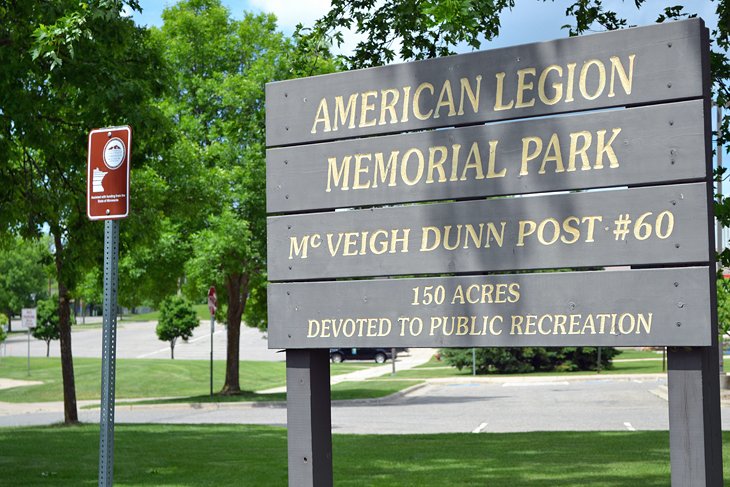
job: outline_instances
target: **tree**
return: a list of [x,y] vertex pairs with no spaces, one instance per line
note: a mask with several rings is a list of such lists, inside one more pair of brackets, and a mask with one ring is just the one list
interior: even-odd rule
[[163,301],[160,310],[160,317],[156,328],[156,332],[159,339],[163,341],[169,341],[171,349],[171,359],[174,359],[174,348],[178,338],[185,340],[189,339],[192,335],[193,329],[199,325],[199,321],[191,303],[183,297],[179,296],[171,296]]
[[1,343],[5,341],[7,337],[7,333],[5,327],[10,325],[9,324],[10,320],[9,319],[5,314],[1,313],[0,314],[0,343]]
[[[204,296],[209,286],[215,285],[219,292],[219,301],[225,303],[228,343],[224,394],[240,393],[239,368],[240,326],[244,315],[250,318],[249,325],[261,326],[265,299],[265,258],[266,252],[264,86],[266,82],[297,75],[291,61],[304,59],[294,55],[293,44],[277,31],[274,16],[246,13],[241,21],[232,19],[219,0],[187,0],[163,11],[163,27],[154,34],[176,76],[174,90],[162,101],[162,107],[177,127],[180,137],[170,151],[170,171],[164,175],[171,191],[177,195],[182,214],[173,214],[168,225],[177,231],[177,242],[190,249],[192,257],[185,267],[187,296]],[[325,59],[318,64],[305,64],[314,74],[334,66]],[[175,171],[182,166],[187,177],[182,181]]]
[[58,308],[56,300],[53,298],[48,300],[40,300],[37,304],[37,314],[36,327],[32,329],[31,333],[34,338],[45,341],[47,346],[47,351],[46,356],[49,357],[50,347],[50,341],[60,339],[60,328]]
[[[0,10],[0,63],[3,67],[0,77],[0,178],[4,182],[0,191],[0,232],[14,231],[30,238],[47,230],[51,237],[53,260],[57,282],[65,423],[78,422],[71,346],[70,307],[71,293],[82,274],[101,259],[102,225],[88,222],[85,212],[85,180],[86,138],[89,128],[130,123],[135,129],[135,165],[142,165],[156,145],[154,137],[165,124],[149,100],[161,93],[166,72],[157,53],[150,44],[148,33],[120,13],[124,4],[138,8],[137,1],[99,0],[80,2],[69,0],[50,0],[46,2],[5,2]],[[127,227],[144,226],[145,211],[125,222]],[[132,175],[133,182],[140,177]]]
[[717,280],[718,315],[718,323],[721,337],[727,334],[730,332],[730,279],[721,278]]
[[34,240],[25,240],[19,237],[11,237],[6,241],[4,246],[0,247],[0,309],[8,316],[18,315],[23,307],[31,306],[33,299],[43,299],[45,295],[45,281],[50,269],[51,257],[48,247],[48,239]]

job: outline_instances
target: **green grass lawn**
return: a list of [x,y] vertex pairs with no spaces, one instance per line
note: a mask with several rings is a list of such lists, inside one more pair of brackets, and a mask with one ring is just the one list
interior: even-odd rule
[[[357,487],[378,485],[424,487],[432,486],[547,487],[666,487],[670,484],[668,432],[534,432],[510,434],[371,435],[333,435],[334,485]],[[117,425],[115,435],[115,485],[120,486],[283,486],[287,484],[286,431],[280,428],[261,426],[229,425]],[[12,485],[35,486],[92,486],[97,484],[99,426],[85,425],[80,427],[44,427],[0,428],[0,469]],[[730,477],[730,435],[724,434],[725,478]]]
[[[159,311],[156,310],[148,313],[132,314],[127,314],[122,316],[122,321],[142,322],[145,321],[159,321]],[[193,307],[199,320],[210,320],[210,315],[207,304],[195,304]]]
[[[343,382],[333,385],[331,391],[331,400],[375,399],[385,397],[422,382],[417,380],[404,380],[400,381],[375,379],[361,382]],[[245,390],[242,394],[234,396],[221,396],[216,394],[212,397],[208,394],[195,396],[153,400],[129,401],[116,401],[116,405],[134,404],[139,405],[193,403],[250,402],[281,401],[286,400],[286,393],[258,394]],[[87,408],[99,408],[98,404]]]
[[[632,349],[623,349],[621,354],[614,357],[620,361],[614,361],[611,369],[601,371],[602,374],[624,374],[639,373],[643,374],[656,373],[662,373],[662,356],[661,352],[648,351]],[[429,362],[410,370],[398,372],[397,377],[405,379],[418,379],[452,377],[471,376],[471,367],[460,370],[450,366],[446,362],[432,358]],[[595,374],[595,371],[582,371],[580,372],[545,372],[525,374],[509,374],[516,375],[542,376],[563,374],[570,375],[586,375]],[[730,360],[726,359],[724,365],[726,371],[730,371]],[[492,374],[496,377],[502,374]],[[645,359],[657,359],[655,360],[643,360]]]
[[[194,397],[203,396],[209,399],[209,362],[204,360],[133,359],[118,359],[117,363],[116,384],[116,399],[174,397]],[[23,380],[43,381],[43,385],[27,386],[0,390],[0,401],[13,402],[42,402],[62,400],[62,385],[59,358],[31,358],[31,375],[27,376],[27,359],[23,357],[1,357],[0,362],[0,377]],[[239,373],[241,389],[250,392],[249,397],[256,396],[251,392],[285,385],[285,362],[261,362],[245,361],[240,363]],[[74,365],[77,399],[99,399],[100,393],[101,359],[75,358]],[[340,386],[341,398],[357,397],[382,397],[386,390],[397,391],[409,385],[370,385],[371,392],[367,394],[362,386]],[[373,366],[370,362],[349,362],[331,365],[331,375],[338,375]],[[225,361],[215,361],[214,366],[214,391],[220,390],[224,382]],[[266,396],[249,400],[277,400],[284,396]]]

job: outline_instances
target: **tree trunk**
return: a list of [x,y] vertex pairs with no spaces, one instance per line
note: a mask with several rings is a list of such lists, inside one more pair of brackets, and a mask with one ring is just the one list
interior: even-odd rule
[[174,350],[176,339],[177,338],[172,338],[174,339],[170,340],[171,352],[171,359],[174,359]]
[[12,322],[12,318],[13,314],[12,315],[12,310],[8,310],[7,312],[8,322],[8,327],[7,329],[8,333],[12,331],[12,325],[11,327]]
[[46,356],[47,358],[49,357],[50,349],[50,340],[46,340],[47,348],[47,352]]
[[248,285],[249,279],[247,274],[236,274],[227,276],[226,283],[228,298],[227,323],[227,346],[226,369],[225,383],[220,393],[224,395],[234,395],[240,393],[239,366],[240,330],[241,325],[241,321],[248,295]]
[[71,341],[70,311],[67,286],[63,277],[63,243],[60,237],[60,232],[56,231],[54,234],[55,250],[56,248],[55,261],[58,281],[59,305],[60,348],[64,398],[64,420],[65,424],[78,424],[78,419]]

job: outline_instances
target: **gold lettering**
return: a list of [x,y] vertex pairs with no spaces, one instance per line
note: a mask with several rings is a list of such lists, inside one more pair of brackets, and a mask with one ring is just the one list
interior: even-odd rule
[[413,110],[414,116],[420,120],[425,120],[431,117],[433,113],[433,109],[429,110],[426,114],[423,114],[420,109],[420,98],[421,92],[425,90],[429,90],[432,96],[434,93],[434,87],[431,83],[425,82],[419,85],[414,92],[413,101]]
[[458,248],[461,237],[461,231],[462,225],[457,225],[457,235],[456,242],[452,245],[449,241],[452,226],[447,224],[444,228],[444,234],[443,238],[444,244],[444,248],[447,250],[452,251]]
[[[426,181],[427,185],[434,182],[433,175],[434,171],[438,171],[438,182],[442,183],[446,181],[446,176],[443,167],[448,155],[448,149],[444,146],[435,146],[429,148],[428,173]],[[435,156],[437,151],[440,155],[437,161]]]
[[547,147],[542,163],[538,172],[540,174],[545,174],[545,167],[548,161],[552,161],[555,162],[555,173],[559,173],[564,172],[564,169],[558,135],[557,133],[553,133]]
[[[543,143],[541,137],[524,137],[522,140],[522,150],[521,167],[519,175],[522,176],[528,175],[528,171],[527,164],[530,160],[536,159],[542,150]],[[535,143],[535,150],[531,153],[529,152],[531,143]]]
[[[386,125],[386,111],[390,118],[389,124],[393,124],[398,123],[395,107],[399,100],[400,95],[398,89],[385,89],[381,91],[381,95],[382,101],[378,125]],[[389,95],[392,95],[392,100],[388,101]]]
[[519,222],[518,241],[516,246],[524,246],[524,238],[534,233],[537,228],[537,224],[533,221],[527,220],[522,220]]
[[[422,252],[427,252],[435,250],[440,244],[441,240],[441,233],[438,227],[432,226],[428,226],[426,227],[422,227],[422,238],[420,250]],[[427,245],[429,242],[429,234],[433,234],[434,237],[432,245]]]
[[375,153],[375,168],[372,188],[378,187],[378,182],[385,183],[388,171],[389,171],[389,181],[388,186],[396,186],[396,169],[399,151],[391,151],[387,164],[384,161],[383,153]]
[[393,229],[391,232],[391,248],[389,253],[395,253],[397,252],[396,248],[399,242],[401,245],[400,253],[408,253],[408,241],[410,230],[410,228],[403,229],[403,237],[398,237],[399,229]]
[[[342,96],[335,96],[335,114],[333,126],[334,131],[338,131],[338,122],[343,124],[343,127],[346,122],[349,129],[353,129],[355,126],[355,115],[357,99],[358,94],[351,94],[348,100],[347,106],[345,106]],[[346,121],[349,116],[349,123]]]
[[[570,152],[567,172],[571,172],[576,170],[576,157],[580,155],[581,161],[581,170],[591,170],[590,161],[587,155],[587,151],[592,142],[592,136],[590,132],[586,131],[570,133]],[[578,139],[583,138],[583,144],[579,150],[578,146]]]
[[407,122],[409,121],[409,117],[410,95],[410,91],[411,87],[406,85],[403,89],[404,98],[403,105],[403,110],[401,119],[401,123]]
[[375,110],[375,104],[368,103],[368,99],[371,97],[377,97],[377,91],[368,91],[361,94],[362,99],[361,104],[360,119],[359,128],[366,127],[375,126],[377,122],[375,118],[368,120],[368,112]]
[[319,335],[320,325],[319,321],[311,319],[309,320],[308,321],[308,327],[307,338],[311,338],[315,337]]
[[495,75],[497,80],[496,93],[496,99],[494,109],[494,111],[500,111],[507,110],[512,108],[514,104],[514,100],[510,100],[508,104],[505,105],[503,102],[504,80],[506,73],[504,72],[500,72]]
[[463,181],[467,180],[466,174],[469,169],[475,170],[475,180],[484,179],[484,173],[482,167],[482,163],[478,143],[474,141],[471,147],[464,167],[462,173],[460,180]]
[[[564,220],[562,225],[565,232],[572,235],[573,239],[568,239],[564,236],[561,236],[561,241],[564,243],[569,245],[575,243],[580,237],[580,230],[576,227],[581,224],[579,218],[574,216],[570,216]],[[575,226],[571,226],[570,223],[573,222],[577,225]]]
[[[593,100],[599,97],[605,88],[606,82],[606,75],[604,63],[597,59],[592,59],[585,62],[580,72],[579,85],[579,91],[584,98],[588,100]],[[589,95],[587,85],[588,73],[591,66],[595,66],[598,70],[598,84],[592,94]]]
[[615,56],[610,57],[611,67],[611,78],[609,92],[607,96],[610,97],[614,97],[615,95],[614,89],[615,75],[618,74],[620,82],[624,91],[627,95],[630,95],[632,91],[633,74],[635,54],[632,54],[628,56],[629,62],[629,72],[627,76],[626,71],[619,58]]
[[369,166],[362,166],[362,160],[364,159],[370,162],[372,154],[355,154],[355,161],[354,180],[352,190],[362,189],[366,189],[370,187],[370,182],[369,180],[364,184],[360,182],[360,175],[365,174],[367,175],[369,171]]
[[612,134],[608,142],[605,141],[606,130],[601,130],[597,132],[598,140],[597,139],[596,161],[593,169],[603,169],[603,158],[604,154],[609,158],[609,168],[616,168],[620,166],[616,154],[611,146],[622,129],[620,128],[612,128]]
[[294,236],[290,237],[290,251],[289,260],[293,259],[295,255],[296,256],[305,259],[307,258],[309,242],[310,235],[305,235],[300,240]]
[[[369,244],[371,252],[376,255],[381,255],[388,251],[389,246],[388,241],[388,231],[380,229],[376,231],[371,235]],[[378,238],[382,236],[384,238]]]
[[[560,224],[556,219],[552,218],[548,218],[543,220],[538,227],[538,240],[541,244],[546,245],[551,245],[557,241],[560,235]],[[553,227],[553,235],[549,240],[545,240],[544,236],[545,228],[548,223]]]
[[535,99],[533,98],[525,102],[523,98],[525,91],[532,90],[533,88],[533,82],[527,83],[525,81],[526,74],[527,75],[535,76],[536,72],[535,68],[525,68],[517,71],[518,81],[515,108],[520,108],[531,107],[535,105]]
[[510,331],[510,335],[514,335],[517,334],[522,335],[522,324],[524,321],[524,317],[520,315],[512,315],[512,322]]
[[349,172],[350,164],[352,157],[349,155],[343,158],[342,163],[338,170],[337,165],[337,157],[328,157],[328,175],[326,192],[331,192],[333,181],[336,188],[339,185],[341,190],[348,190]]
[[480,92],[482,76],[478,74],[475,78],[476,82],[476,95],[469,82],[468,78],[460,78],[460,85],[461,89],[460,94],[460,103],[458,113],[459,117],[464,114],[464,105],[465,95],[468,97],[474,113],[478,113]]
[[498,140],[489,140],[489,158],[488,165],[487,178],[500,178],[506,176],[507,169],[503,168],[500,172],[496,172],[496,151]]
[[566,84],[567,88],[565,102],[569,103],[574,101],[573,93],[575,72],[576,63],[570,63],[567,65],[568,71],[568,75]]
[[313,134],[317,134],[317,124],[322,122],[323,126],[323,132],[331,132],[331,126],[327,103],[326,98],[322,98],[318,106],[311,132]]
[[538,81],[538,96],[542,103],[546,105],[555,105],[562,97],[563,91],[563,87],[562,83],[552,83],[552,87],[554,91],[554,95],[552,98],[548,98],[545,91],[545,84],[548,76],[551,71],[555,71],[559,77],[562,77],[563,73],[562,67],[555,65],[550,65],[542,71]]
[[[401,178],[407,185],[412,186],[419,182],[423,174],[425,161],[423,154],[418,148],[412,148],[405,152],[401,162]],[[408,162],[410,159],[411,154],[415,154],[418,162],[416,175],[413,179],[409,178],[408,171]]]
[[456,113],[450,81],[446,80],[443,85],[438,100],[433,118],[435,119],[440,117],[440,107],[448,107],[449,109],[447,116],[451,117],[456,115]]

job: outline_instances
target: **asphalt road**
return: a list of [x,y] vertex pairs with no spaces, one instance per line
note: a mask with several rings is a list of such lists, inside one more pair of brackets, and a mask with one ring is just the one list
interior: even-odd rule
[[[568,380],[545,378],[531,379],[436,381],[402,396],[378,401],[355,401],[334,403],[332,407],[333,433],[376,434],[439,433],[451,432],[474,433],[541,431],[609,431],[668,430],[668,407],[666,399],[666,382],[664,377],[618,379],[604,376],[582,380]],[[286,422],[285,404],[226,404],[215,405],[117,406],[116,423],[264,424],[284,426]],[[44,410],[42,406],[29,405],[22,411],[0,410],[0,426],[47,424],[62,421],[62,412]],[[79,409],[80,419],[85,422],[99,422],[99,409]],[[723,429],[730,429],[730,409],[723,407]]]
[[[354,401],[332,404],[333,432],[364,434],[373,433],[512,432],[550,430],[664,430],[668,428],[668,412],[665,376],[631,377],[624,379],[606,375],[591,377],[552,377],[489,379],[468,377],[455,380],[433,381],[407,394],[378,401]],[[216,405],[120,406],[116,407],[116,422],[121,423],[230,423],[286,425],[286,409],[284,404],[257,404],[226,403]],[[118,329],[117,356],[121,358],[169,358],[169,345],[158,340],[154,332],[155,322],[121,322]],[[46,424],[63,421],[61,404],[18,405],[0,403],[0,426]],[[267,349],[265,337],[259,330],[242,327],[241,360],[284,360],[284,355]],[[191,339],[176,346],[176,357],[182,359],[208,359],[210,351],[210,326],[203,322]],[[75,330],[72,337],[74,357],[100,357],[101,327]],[[25,335],[13,334],[7,342],[4,351],[6,355],[24,356],[28,353]],[[226,337],[225,328],[217,324],[214,336],[214,353],[216,360],[225,358]],[[85,422],[99,422],[99,409],[79,409],[80,419]],[[31,339],[31,356],[45,356],[45,343]],[[730,429],[730,408],[723,408],[723,429]],[[52,342],[51,356],[59,356],[58,342]]]
[[[117,332],[117,358],[170,358],[170,343],[160,341],[155,334],[156,322],[131,322],[123,321],[118,323]],[[241,326],[240,351],[241,360],[283,361],[285,357],[281,353],[277,354],[275,350],[267,350],[266,335],[257,329]],[[210,359],[210,322],[203,321],[194,331],[193,335],[187,342],[178,340],[175,349],[175,359]],[[94,357],[101,358],[102,329],[99,321],[97,328],[79,327],[72,330],[72,352],[74,357]],[[28,356],[28,339],[25,333],[18,334],[13,333],[0,348],[0,356]],[[216,323],[213,339],[214,359],[225,360],[227,343],[225,326]],[[46,356],[46,342],[30,337],[30,356]],[[55,357],[61,356],[59,341],[51,341],[50,356]],[[92,319],[98,322],[99,318],[86,319],[88,324]],[[14,322],[13,330],[20,328]]]

